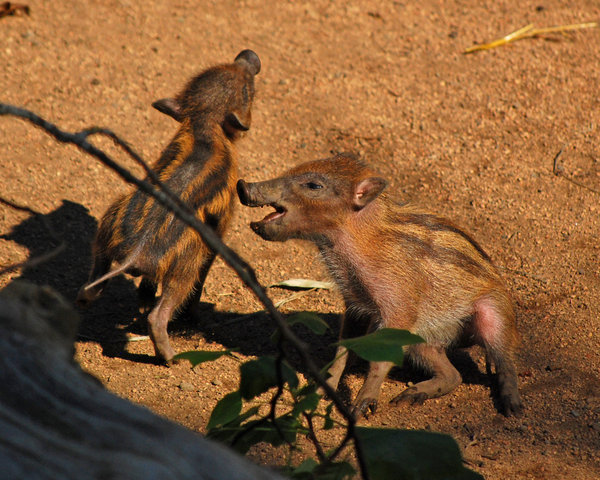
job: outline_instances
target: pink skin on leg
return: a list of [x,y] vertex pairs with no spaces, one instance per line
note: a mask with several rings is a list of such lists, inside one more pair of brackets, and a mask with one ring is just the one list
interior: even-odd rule
[[[518,390],[516,373],[512,358],[514,339],[510,338],[504,338],[508,329],[505,324],[510,320],[502,316],[493,300],[489,298],[482,298],[475,303],[474,329],[486,351],[486,355],[495,365],[500,401],[500,407],[503,413],[507,416],[519,414],[523,408]],[[487,369],[491,370],[489,364]]]
[[491,346],[493,348],[502,344],[502,326],[503,320],[497,310],[492,300],[488,298],[483,298],[475,303],[474,307],[475,311],[474,322],[474,328],[483,344]]

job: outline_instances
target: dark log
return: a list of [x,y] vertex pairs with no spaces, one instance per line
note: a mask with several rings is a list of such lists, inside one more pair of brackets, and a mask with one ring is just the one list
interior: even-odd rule
[[82,371],[73,358],[75,337],[78,325],[78,316],[68,303],[49,287],[39,287],[16,281],[0,292],[0,479],[195,479],[276,479],[280,477],[267,469],[256,466],[224,447],[110,393],[92,376]]

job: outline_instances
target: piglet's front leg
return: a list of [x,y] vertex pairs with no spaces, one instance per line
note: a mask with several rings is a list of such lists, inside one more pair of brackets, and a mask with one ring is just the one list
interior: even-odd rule
[[348,356],[348,352],[347,348],[343,346],[339,346],[336,351],[336,356],[334,361],[332,365],[328,371],[329,377],[327,380],[328,385],[334,390],[337,390],[338,385],[347,363]]
[[391,362],[371,362],[368,375],[353,404],[352,411],[355,417],[361,414],[368,418],[369,413],[375,413],[378,405],[378,400],[380,393],[381,386],[386,377],[393,365]]
[[[340,329],[339,340],[341,341],[345,339],[352,338],[362,334],[367,330],[369,325],[373,323],[369,315],[362,315],[355,311],[351,311],[347,310],[341,318],[340,323]],[[350,356],[347,348],[339,344],[336,351],[335,357],[331,366],[328,370],[329,377],[327,380],[328,385],[334,390],[337,390],[341,378],[345,369],[348,365],[348,360]],[[325,393],[323,389],[319,389],[319,393],[323,395]]]

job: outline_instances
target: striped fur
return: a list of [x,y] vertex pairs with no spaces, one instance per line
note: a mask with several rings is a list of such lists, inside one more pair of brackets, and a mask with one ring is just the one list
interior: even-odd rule
[[[213,228],[222,237],[232,216],[237,178],[237,156],[235,141],[250,127],[254,88],[254,77],[260,70],[260,61],[254,52],[246,50],[238,55],[233,63],[211,68],[194,77],[176,98],[159,100],[153,104],[158,110],[171,116],[180,123],[180,128],[152,168],[162,182],[180,197],[183,202],[196,212],[197,218]],[[106,280],[122,272],[143,276],[143,286],[140,290],[146,302],[152,300],[157,287],[161,287],[161,296],[148,316],[150,331],[157,354],[169,362],[174,354],[168,339],[166,326],[173,313],[193,294],[192,301],[199,300],[205,278],[214,259],[214,254],[203,242],[198,234],[140,190],[135,190],[115,200],[102,218],[93,248],[94,262],[89,282],[79,291],[78,302],[85,305],[99,296]]]
[[[272,205],[278,212],[251,224],[256,233],[268,240],[284,241],[290,238],[306,239],[315,242],[328,269],[344,297],[346,309],[341,335],[345,337],[349,321],[366,317],[370,319],[370,331],[384,327],[407,329],[423,337],[427,344],[410,347],[408,351],[413,361],[433,374],[433,378],[407,389],[393,400],[417,402],[448,393],[461,382],[460,375],[448,360],[444,350],[458,344],[480,344],[496,366],[500,395],[500,409],[506,414],[518,413],[521,407],[513,361],[518,339],[511,296],[491,259],[473,238],[451,222],[411,204],[399,204],[383,192],[387,182],[350,154],[342,154],[335,157],[302,164],[276,179],[252,184],[238,182],[238,193],[243,203],[249,206]],[[392,365],[373,364],[355,403],[357,413],[376,409],[380,386]],[[330,385],[337,387],[348,354],[341,347],[331,373]]]

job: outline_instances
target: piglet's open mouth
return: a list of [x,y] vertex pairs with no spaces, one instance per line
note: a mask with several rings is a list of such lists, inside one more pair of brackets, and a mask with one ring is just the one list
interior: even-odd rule
[[260,221],[252,222],[250,224],[250,228],[257,234],[263,238],[267,240],[272,240],[271,236],[268,232],[267,226],[275,222],[279,219],[283,218],[287,212],[284,208],[276,204],[270,204],[271,207],[275,208],[275,211],[271,212]]
[[242,204],[251,207],[262,207],[269,206],[276,210],[266,215],[260,222],[251,222],[251,227],[255,230],[261,226],[281,218],[287,213],[286,209],[280,205],[274,202],[270,202],[263,196],[261,192],[256,189],[256,184],[248,184],[243,180],[239,180],[237,184],[237,192]]
[[271,204],[269,205],[275,209],[275,211],[270,213],[264,217],[261,221],[257,222],[251,222],[250,226],[256,231],[256,228],[281,218],[287,213],[287,210],[279,205],[275,204]]
[[282,217],[287,213],[286,209],[276,204],[272,204],[269,206],[272,206],[275,210],[276,211],[270,213],[266,216],[265,216],[261,222],[262,223],[267,223],[275,220]]

